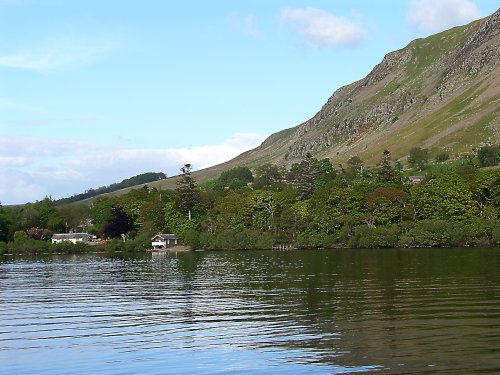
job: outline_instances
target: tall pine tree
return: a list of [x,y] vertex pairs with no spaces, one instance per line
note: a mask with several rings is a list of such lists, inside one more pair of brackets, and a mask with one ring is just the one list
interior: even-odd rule
[[191,220],[193,210],[197,203],[199,199],[198,192],[196,188],[196,182],[191,175],[191,171],[192,167],[191,164],[185,164],[181,169],[182,174],[180,178],[177,182],[177,186],[176,190],[178,197],[179,207],[182,212]]

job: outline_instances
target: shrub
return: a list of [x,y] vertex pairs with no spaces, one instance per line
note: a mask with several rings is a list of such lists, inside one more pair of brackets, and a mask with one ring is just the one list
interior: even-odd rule
[[485,146],[483,147],[482,147],[478,150],[477,155],[481,167],[485,167],[494,166],[498,164],[499,147],[489,146]]
[[499,245],[500,245],[500,225],[498,225],[494,227],[492,231],[492,240],[494,244]]
[[308,231],[306,232],[302,232],[298,234],[294,245],[298,248],[319,248],[323,247],[323,234],[318,232],[312,231]]
[[449,160],[449,154],[445,152],[441,152],[436,156],[435,161],[438,163],[443,163],[448,160]]
[[[247,229],[228,229],[217,234],[210,242],[210,249],[231,250],[265,249],[270,249],[272,246],[274,238],[270,233],[265,233],[258,231]],[[201,240],[199,244],[203,244]]]
[[33,254],[50,253],[51,251],[50,243],[43,241],[32,239],[28,239],[20,242],[9,243],[8,247],[12,254]]
[[9,253],[9,249],[8,248],[7,243],[3,242],[0,242],[0,255],[6,254]]
[[64,241],[56,244],[51,244],[50,249],[51,247],[51,252],[69,254],[78,254],[90,252],[93,250],[93,247],[87,244],[81,242],[73,243],[68,241]]
[[398,241],[398,235],[399,229],[395,226],[389,226],[373,227],[371,228],[365,225],[355,227],[354,233],[349,241],[349,247],[356,248],[369,248],[390,247],[394,247]]

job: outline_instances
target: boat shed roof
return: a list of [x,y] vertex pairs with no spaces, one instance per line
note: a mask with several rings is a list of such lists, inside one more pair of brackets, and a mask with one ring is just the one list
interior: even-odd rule
[[155,236],[151,239],[154,239],[158,237],[159,236],[163,239],[167,240],[168,239],[179,239],[177,235],[173,234],[159,234]]
[[92,237],[92,235],[87,233],[64,233],[60,234],[55,234],[51,237],[54,239],[75,239]]

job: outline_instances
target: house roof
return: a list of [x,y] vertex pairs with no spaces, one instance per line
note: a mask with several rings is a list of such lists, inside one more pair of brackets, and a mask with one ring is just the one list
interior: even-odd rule
[[54,234],[52,237],[52,239],[73,239],[88,238],[93,236],[87,233],[64,233],[62,234]]
[[170,239],[180,239],[174,234],[159,234],[155,236],[152,239],[152,240],[158,237],[159,236],[163,239],[165,240]]

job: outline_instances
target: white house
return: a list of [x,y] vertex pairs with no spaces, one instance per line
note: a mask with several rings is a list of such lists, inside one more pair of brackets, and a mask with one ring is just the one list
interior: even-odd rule
[[90,234],[86,233],[64,233],[62,234],[54,234],[52,237],[52,243],[70,242],[75,244],[78,243],[95,243],[96,237]]
[[174,246],[179,245],[179,238],[174,234],[159,234],[157,235],[151,239],[152,241],[152,248],[155,249],[163,249]]
[[407,184],[412,185],[419,184],[423,182],[425,180],[425,176],[409,176],[407,182]]

